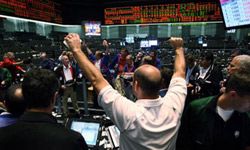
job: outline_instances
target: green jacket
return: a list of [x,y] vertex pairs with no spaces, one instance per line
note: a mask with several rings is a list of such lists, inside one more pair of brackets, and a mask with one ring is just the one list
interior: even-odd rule
[[[5,68],[0,68],[0,88],[6,88],[10,86],[12,81],[12,76],[9,70]],[[3,80],[4,82],[5,80],[5,84],[3,85],[1,84]]]
[[218,114],[216,111],[218,96],[215,97],[208,97],[196,100],[190,103],[186,111],[184,112],[180,129],[177,141],[177,150],[220,150],[224,149],[229,150],[243,150],[246,146],[250,146],[250,119],[247,113],[240,113],[235,110],[229,120],[225,122]]

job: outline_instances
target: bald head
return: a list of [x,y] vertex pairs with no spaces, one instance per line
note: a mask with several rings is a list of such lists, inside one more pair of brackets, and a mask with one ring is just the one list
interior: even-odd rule
[[21,85],[17,84],[16,85],[12,85],[8,88],[5,100],[5,104],[7,109],[7,111],[16,116],[19,116],[25,111],[26,107],[26,102],[23,97]]
[[250,56],[248,55],[237,55],[239,56],[235,56],[234,58],[237,62],[238,60],[238,65],[239,71],[249,71],[250,67]]
[[154,96],[158,95],[159,89],[160,91],[161,83],[161,74],[159,70],[155,67],[151,65],[143,65],[136,69],[136,70],[134,74],[134,81],[137,81],[140,87],[143,92],[143,95],[150,97],[150,96]]
[[245,72],[250,70],[250,56],[248,55],[237,55],[239,56],[235,56],[228,67],[228,71],[229,75],[231,75],[236,72],[243,72],[241,71]]

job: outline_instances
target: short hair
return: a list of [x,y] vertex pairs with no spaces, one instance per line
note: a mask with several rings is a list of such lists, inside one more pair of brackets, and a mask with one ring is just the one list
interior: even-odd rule
[[242,53],[240,49],[233,49],[231,52],[231,57],[233,54],[234,57],[240,55],[242,54],[240,53]]
[[22,87],[24,99],[27,101],[27,108],[48,108],[50,105],[54,95],[58,90],[60,85],[58,80],[53,72],[49,70],[45,69],[40,69],[38,68],[25,73],[23,82]]
[[240,72],[244,71],[248,71],[249,73],[250,69],[250,56],[248,55],[237,55],[239,56],[235,56],[234,59],[239,62],[238,66],[236,67],[238,67],[238,71],[242,71]]
[[213,53],[211,52],[206,52],[201,54],[201,58],[212,62],[210,63],[213,63],[214,59]]
[[123,51],[127,53],[128,55],[129,53],[128,49],[127,49],[123,47],[122,49],[121,47],[121,51]]
[[186,60],[187,61],[193,63],[195,62],[195,58],[194,55],[190,54],[187,54],[185,58]]
[[103,56],[103,52],[99,50],[98,49],[95,53],[95,54],[100,56],[101,59]]
[[142,59],[142,65],[145,64],[147,64],[154,65],[154,64],[153,60],[151,56],[147,55],[148,56],[144,56]]
[[145,95],[153,95],[158,94],[161,87],[161,77],[158,79],[154,79],[149,77],[145,74],[143,72],[140,68],[139,70],[136,70],[134,74],[134,81],[137,81],[139,84],[141,88]]
[[152,52],[154,56],[157,56],[158,52],[157,54],[157,50],[153,50],[149,53],[151,54]]
[[13,52],[8,52],[4,54],[4,59],[5,57],[9,58],[13,58],[15,56]]
[[248,72],[236,72],[234,73],[230,76],[228,81],[226,85],[226,93],[233,90],[236,91],[239,96],[241,96],[250,95],[250,73]]
[[73,53],[71,51],[67,51],[66,54],[67,55],[69,59],[73,57]]
[[168,87],[170,83],[173,73],[173,70],[171,69],[166,66],[162,66],[161,69],[160,68],[162,78],[163,84],[165,87]]
[[[7,111],[13,115],[18,117],[18,116],[22,115],[26,108],[26,102],[23,97],[22,92],[22,88],[20,84],[14,84],[10,86],[7,90],[5,97],[5,105],[7,109]],[[21,91],[18,91],[19,90]]]

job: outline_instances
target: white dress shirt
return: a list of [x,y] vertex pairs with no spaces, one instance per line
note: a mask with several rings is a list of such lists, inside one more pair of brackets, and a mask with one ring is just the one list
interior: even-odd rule
[[120,136],[120,150],[174,150],[183,109],[187,92],[186,81],[182,78],[172,78],[169,87],[167,94],[163,97],[160,97],[156,99],[141,99],[134,102],[122,96],[115,90],[110,86],[108,86],[101,90],[98,96],[98,101],[100,106],[102,106],[107,115],[110,117],[113,122],[119,129],[121,133]]
[[63,71],[65,78],[65,82],[72,80],[73,80],[73,78],[72,73],[70,67],[71,67],[69,64],[67,68],[64,64],[63,66]]

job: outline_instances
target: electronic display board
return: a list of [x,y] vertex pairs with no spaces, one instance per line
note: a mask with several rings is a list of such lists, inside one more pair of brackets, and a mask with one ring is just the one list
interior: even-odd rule
[[220,3],[224,20],[225,27],[228,29],[232,28],[236,28],[245,26],[249,26],[250,24],[250,0],[220,0]]
[[188,2],[190,3],[162,4],[155,5],[135,6],[122,7],[110,8],[105,8],[104,12],[105,24],[108,25],[123,24],[127,24],[160,23],[166,23],[189,22],[195,22],[218,21],[222,21],[222,18],[219,5],[215,2]]
[[5,15],[14,16],[23,18],[27,18],[37,20],[49,22],[58,23],[62,23],[62,19],[61,14],[60,5],[52,0],[0,0],[0,14]]
[[83,21],[85,36],[101,36],[101,22],[99,21]]

